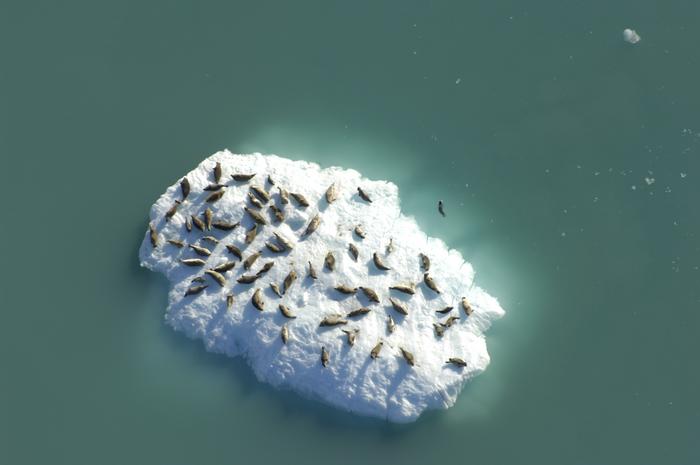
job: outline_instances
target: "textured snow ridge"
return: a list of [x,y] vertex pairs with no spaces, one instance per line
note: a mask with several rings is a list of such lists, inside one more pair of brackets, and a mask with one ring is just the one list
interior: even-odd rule
[[[149,229],[140,248],[141,265],[164,274],[171,283],[166,323],[192,338],[202,339],[208,351],[244,356],[260,380],[352,412],[400,422],[414,421],[424,410],[452,406],[466,381],[484,371],[490,361],[483,334],[494,320],[505,314],[497,300],[473,284],[474,271],[457,250],[449,250],[442,240],[425,236],[413,218],[401,215],[397,186],[389,182],[367,180],[356,171],[334,167],[322,169],[316,164],[260,154],[236,155],[227,151],[215,153],[183,178],[189,182],[190,192],[184,200],[181,179],[167,189],[151,208]],[[256,237],[248,244],[245,236],[255,223],[243,207],[260,212],[267,225],[260,225]],[[347,294],[335,289],[339,286],[371,288],[380,300],[374,303],[362,290]],[[440,293],[427,286],[420,253],[430,258],[429,274]],[[322,319],[337,314],[348,323],[334,326],[320,326]],[[309,201],[305,208],[290,195],[286,204],[283,191],[301,194]],[[215,182],[217,162],[221,167],[220,190],[203,190]],[[215,275],[205,271],[232,262],[233,268]],[[414,295],[388,288],[396,285],[414,286]],[[320,220],[316,231],[303,235],[316,214]],[[260,251],[260,257],[246,270],[242,261]],[[329,204],[325,192],[335,183],[336,199]],[[330,251],[336,261],[333,271],[323,265]],[[212,210],[211,222],[225,228],[207,228],[206,208]],[[261,275],[251,284],[239,283],[239,277]],[[206,263],[189,267],[180,260],[201,259]],[[248,181],[233,179],[232,174],[256,174]],[[389,270],[380,269],[372,259],[375,252]],[[284,281],[293,269],[298,277],[285,288]],[[406,308],[408,316],[395,309],[389,298]],[[188,232],[193,215],[205,225],[202,232],[196,222]],[[284,217],[280,222],[269,206],[276,205]],[[349,311],[365,308],[367,313],[348,317]],[[242,252],[242,260],[228,249],[232,244]],[[264,205],[261,211],[254,206],[248,193]],[[200,246],[212,253],[202,255],[189,245]],[[259,310],[253,302],[256,289],[263,309]],[[278,307],[284,305],[295,318],[287,318]],[[370,355],[380,341],[384,342],[376,358]],[[451,358],[461,359],[467,366],[446,362]],[[253,186],[263,189],[262,196],[251,192]],[[309,275],[309,261],[315,270],[316,279]],[[351,253],[350,243],[358,250],[357,260]],[[355,335],[353,346],[344,330]],[[372,202],[360,197],[359,186]],[[266,273],[263,268],[267,262],[275,263]],[[282,298],[270,287],[276,283]],[[354,231],[359,224],[365,238]],[[454,308],[446,313],[436,312],[450,306]],[[218,200],[209,196],[224,191]],[[389,317],[396,323],[392,333]],[[464,296],[470,311],[461,304]],[[322,352],[328,356],[324,367]]]

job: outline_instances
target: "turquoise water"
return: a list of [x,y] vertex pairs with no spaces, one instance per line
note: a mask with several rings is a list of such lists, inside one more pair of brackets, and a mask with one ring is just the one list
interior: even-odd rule
[[[522,2],[296,2],[3,2],[0,6],[0,187],[5,209],[0,226],[1,279],[0,463],[109,464],[273,463],[688,464],[700,463],[699,339],[700,215],[695,203],[700,193],[700,141],[697,37],[700,3],[638,1],[607,3],[544,1],[526,7]],[[206,353],[199,342],[183,339],[162,324],[167,288],[164,278],[138,268],[137,253],[152,202],[167,187],[206,156],[226,146],[234,152],[260,151],[356,169],[371,178],[392,180],[399,186],[405,213],[415,216],[423,229],[461,251],[477,270],[477,282],[500,300],[508,314],[487,334],[492,366],[465,389],[454,409],[426,414],[414,425],[398,426],[346,414],[257,383],[244,362]],[[634,47],[621,40],[624,27],[636,28],[643,40]],[[436,199],[444,199],[448,218],[437,216]]]

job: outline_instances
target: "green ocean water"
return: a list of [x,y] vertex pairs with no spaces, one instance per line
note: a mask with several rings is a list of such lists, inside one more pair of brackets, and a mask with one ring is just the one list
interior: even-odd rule
[[[700,337],[700,182],[700,58],[697,50],[700,3],[695,1],[511,2],[270,2],[0,1],[0,190],[4,209],[0,223],[0,464],[84,464],[357,463],[690,465],[700,463]],[[257,151],[356,169],[369,178],[390,180],[399,185],[404,213],[415,216],[423,229],[461,251],[477,270],[477,283],[499,298],[507,313],[486,335],[493,364],[464,389],[453,409],[425,414],[414,424],[398,425],[357,417],[258,383],[244,361],[212,354],[163,325],[167,286],[163,277],[139,268],[137,254],[151,204],[166,188],[205,157],[223,147],[241,153]],[[624,27],[636,28],[643,40],[634,47],[621,39]],[[437,215],[436,200],[445,201],[447,218]]]

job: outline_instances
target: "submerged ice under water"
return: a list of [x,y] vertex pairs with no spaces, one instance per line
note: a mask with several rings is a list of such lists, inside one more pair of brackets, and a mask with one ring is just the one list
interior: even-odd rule
[[[442,240],[424,235],[413,218],[401,214],[397,186],[389,182],[367,180],[356,171],[334,167],[322,169],[316,164],[268,155],[235,155],[225,150],[211,156],[185,176],[190,190],[184,199],[180,180],[168,188],[150,209],[150,226],[140,247],[141,265],[164,274],[171,284],[165,322],[190,337],[201,339],[209,351],[245,357],[259,379],[346,410],[399,422],[413,421],[425,410],[452,406],[466,381],[484,371],[490,361],[483,335],[493,321],[505,314],[497,300],[473,284],[474,271],[457,250],[449,250]],[[430,259],[428,274],[438,291],[427,286],[421,253]],[[340,325],[319,326],[325,317],[340,319]],[[304,206],[285,192],[303,195],[309,206]],[[247,270],[242,262],[259,252],[259,257]],[[257,221],[244,207],[260,214],[254,239],[251,232]],[[233,179],[234,174],[256,174],[250,180]],[[378,303],[358,287],[374,289]],[[315,216],[318,220],[317,230],[305,235]],[[199,266],[186,266],[181,260],[200,259]],[[373,258],[375,252],[388,269],[380,269]],[[242,275],[258,277],[251,283],[240,283]],[[325,265],[329,252],[334,258],[333,270]],[[397,285],[407,286],[413,294],[390,288]],[[465,362],[466,366],[446,362],[453,357]],[[369,356],[381,341],[381,349],[376,358]],[[224,265],[219,275],[205,271]],[[336,199],[325,195],[332,184]],[[347,314],[357,309],[366,309],[354,317]],[[315,269],[316,279],[309,275],[309,266]],[[276,218],[272,204],[282,213]],[[250,197],[264,206],[259,210]],[[265,264],[274,263],[265,273]],[[270,285],[277,285],[280,296]]]

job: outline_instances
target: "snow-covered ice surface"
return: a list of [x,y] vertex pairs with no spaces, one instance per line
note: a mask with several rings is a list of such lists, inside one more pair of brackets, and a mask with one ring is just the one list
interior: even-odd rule
[[[268,155],[235,155],[225,150],[212,155],[186,176],[192,190],[168,222],[164,216],[182,195],[179,179],[151,207],[150,222],[156,233],[156,248],[147,230],[139,252],[142,266],[164,274],[171,283],[166,323],[190,337],[201,339],[209,351],[245,357],[259,379],[280,388],[289,388],[301,394],[356,413],[401,422],[413,421],[426,409],[451,407],[466,381],[484,371],[490,361],[483,335],[493,321],[505,314],[497,300],[473,284],[474,271],[457,250],[449,250],[442,240],[425,236],[413,218],[401,214],[397,186],[389,182],[367,180],[356,171],[334,167],[322,169],[316,164]],[[243,239],[254,222],[242,207],[254,208],[246,196],[251,186],[261,187],[272,195],[262,212],[267,222],[249,245]],[[241,223],[234,230],[187,231],[186,219],[194,215],[204,220],[203,211],[211,207],[214,222]],[[324,327],[318,325],[327,314],[345,314],[362,306],[370,309],[368,314],[347,318],[347,325]],[[216,202],[205,201],[212,192],[202,190],[214,181],[214,166],[220,161],[225,194]],[[347,295],[333,289],[340,285],[369,287],[378,293],[380,304],[369,301],[363,292]],[[223,287],[203,271],[229,261],[238,262],[232,270],[222,273],[226,280]],[[263,255],[247,271],[237,257],[226,249],[229,244],[239,247],[244,259],[261,250]],[[441,292],[437,293],[425,286],[419,253],[430,257],[429,272]],[[272,234],[277,231],[295,246],[277,254],[264,247],[266,242],[278,243]],[[294,269],[298,277],[281,299],[271,290],[270,282],[283,287],[283,280]],[[291,198],[283,205],[278,189],[304,194],[310,205],[303,209]],[[275,265],[252,284],[237,283],[239,276],[255,274],[269,260]],[[433,323],[445,322],[450,315],[460,317],[439,337]],[[285,214],[284,222],[276,223],[267,206],[275,203]],[[311,219],[318,214],[321,220],[316,232],[302,238]],[[390,285],[415,284],[414,295],[388,289]],[[265,310],[260,311],[251,303],[254,291],[260,288]],[[391,306],[390,296],[406,305],[409,315],[403,316]],[[203,267],[184,266],[180,259],[201,258],[207,262]],[[333,182],[339,197],[329,205],[324,194]],[[324,260],[329,250],[335,257],[335,271],[324,268]],[[199,256],[188,244],[200,245],[212,251],[210,256]],[[371,257],[376,251],[390,270],[379,270]],[[353,347],[341,329],[359,330]],[[257,174],[249,182],[234,181],[231,174]],[[208,286],[202,293],[184,296],[186,289],[199,285]],[[416,365],[410,366],[402,355],[400,347],[413,354]],[[277,307],[282,303],[298,317],[287,319]],[[445,363],[451,356],[465,360],[466,368]],[[369,355],[379,341],[385,342],[376,360]],[[474,311],[468,316],[460,303],[465,296]],[[349,244],[354,244],[360,253],[356,262],[349,252]],[[308,261],[314,266],[319,279],[308,277]],[[371,204],[358,196],[358,186],[371,197]],[[388,330],[387,318],[391,316],[397,324],[393,333]],[[359,224],[367,235],[363,240],[353,230]],[[330,358],[325,368],[321,361],[322,347]],[[286,345],[280,335],[285,324],[289,335]],[[447,306],[455,307],[448,315],[435,312]],[[166,240],[180,240],[186,244],[181,249]],[[215,236],[218,245],[202,237]],[[393,238],[393,252],[386,249]],[[201,275],[205,282],[191,282]]]

